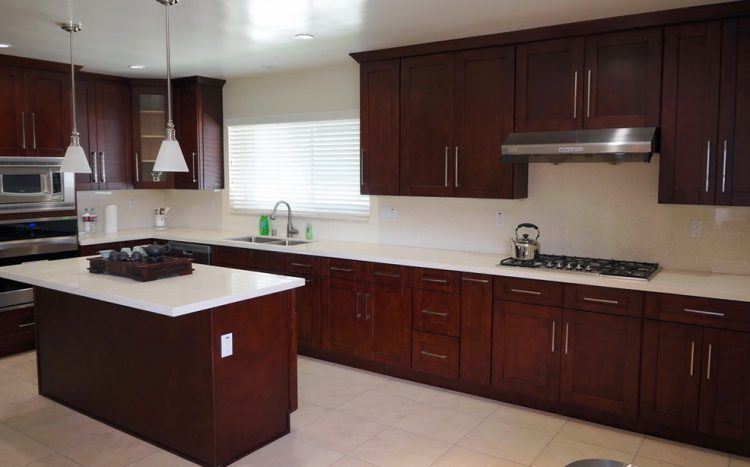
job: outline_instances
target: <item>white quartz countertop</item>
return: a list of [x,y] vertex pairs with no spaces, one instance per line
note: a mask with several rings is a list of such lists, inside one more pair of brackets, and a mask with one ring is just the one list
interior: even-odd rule
[[395,264],[406,266],[431,268],[501,276],[505,276],[655,292],[750,302],[750,275],[725,274],[667,269],[662,269],[649,281],[592,275],[594,274],[544,270],[497,265],[506,255],[455,251],[359,242],[332,241],[322,240],[290,247],[248,243],[227,239],[242,236],[241,233],[216,230],[204,230],[184,228],[176,228],[160,231],[153,229],[125,229],[115,234],[84,234],[79,237],[80,245],[92,245],[149,238],[274,251],[299,254]]
[[104,274],[93,274],[89,272],[87,258],[72,258],[50,261],[41,261],[0,267],[0,277],[32,285],[174,317],[259,297],[304,286],[304,279],[195,264],[192,275],[170,277],[148,282],[139,282],[128,278]]

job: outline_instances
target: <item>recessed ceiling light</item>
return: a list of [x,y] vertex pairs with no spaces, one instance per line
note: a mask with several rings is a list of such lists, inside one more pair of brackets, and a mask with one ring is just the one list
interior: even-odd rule
[[0,43],[0,48],[11,48],[12,46],[11,44],[5,43]]
[[300,40],[311,40],[315,38],[315,36],[311,34],[298,34],[294,36],[295,39]]
[[143,69],[146,67],[143,65],[130,65],[129,68],[132,69]]

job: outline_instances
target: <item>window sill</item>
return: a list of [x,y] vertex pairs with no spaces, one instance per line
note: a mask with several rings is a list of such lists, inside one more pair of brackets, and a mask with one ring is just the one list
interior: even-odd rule
[[[297,212],[293,210],[292,214],[295,219],[325,220],[364,223],[368,223],[370,218],[370,214],[362,215],[326,213],[319,213]],[[268,215],[272,212],[270,210],[254,209],[245,209],[241,210],[235,209],[229,209],[230,214],[254,216]],[[278,213],[280,217],[286,217],[286,209]]]

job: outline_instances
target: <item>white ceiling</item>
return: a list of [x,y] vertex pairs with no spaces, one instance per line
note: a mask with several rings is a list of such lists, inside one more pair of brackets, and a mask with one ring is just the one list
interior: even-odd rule
[[[174,76],[201,75],[226,78],[268,72],[263,67],[270,65],[279,71],[346,62],[350,52],[369,50],[628,14],[718,2],[720,0],[181,0],[180,4],[171,8]],[[153,0],[0,0],[0,43],[12,43],[14,48],[2,49],[2,53],[64,62],[68,60],[67,35],[55,23],[71,20],[83,22],[84,30],[75,36],[76,62],[89,71],[141,77],[161,76],[164,72],[164,7]],[[309,32],[317,37],[311,41],[292,40],[292,35]],[[131,64],[146,65],[146,70],[129,70]]]

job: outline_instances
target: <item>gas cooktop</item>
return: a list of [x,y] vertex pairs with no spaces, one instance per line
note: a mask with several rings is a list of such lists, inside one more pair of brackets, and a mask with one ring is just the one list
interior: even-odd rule
[[541,254],[535,260],[520,260],[510,257],[502,260],[499,265],[578,272],[643,280],[649,280],[659,269],[658,263],[635,262],[609,259],[602,259]]

